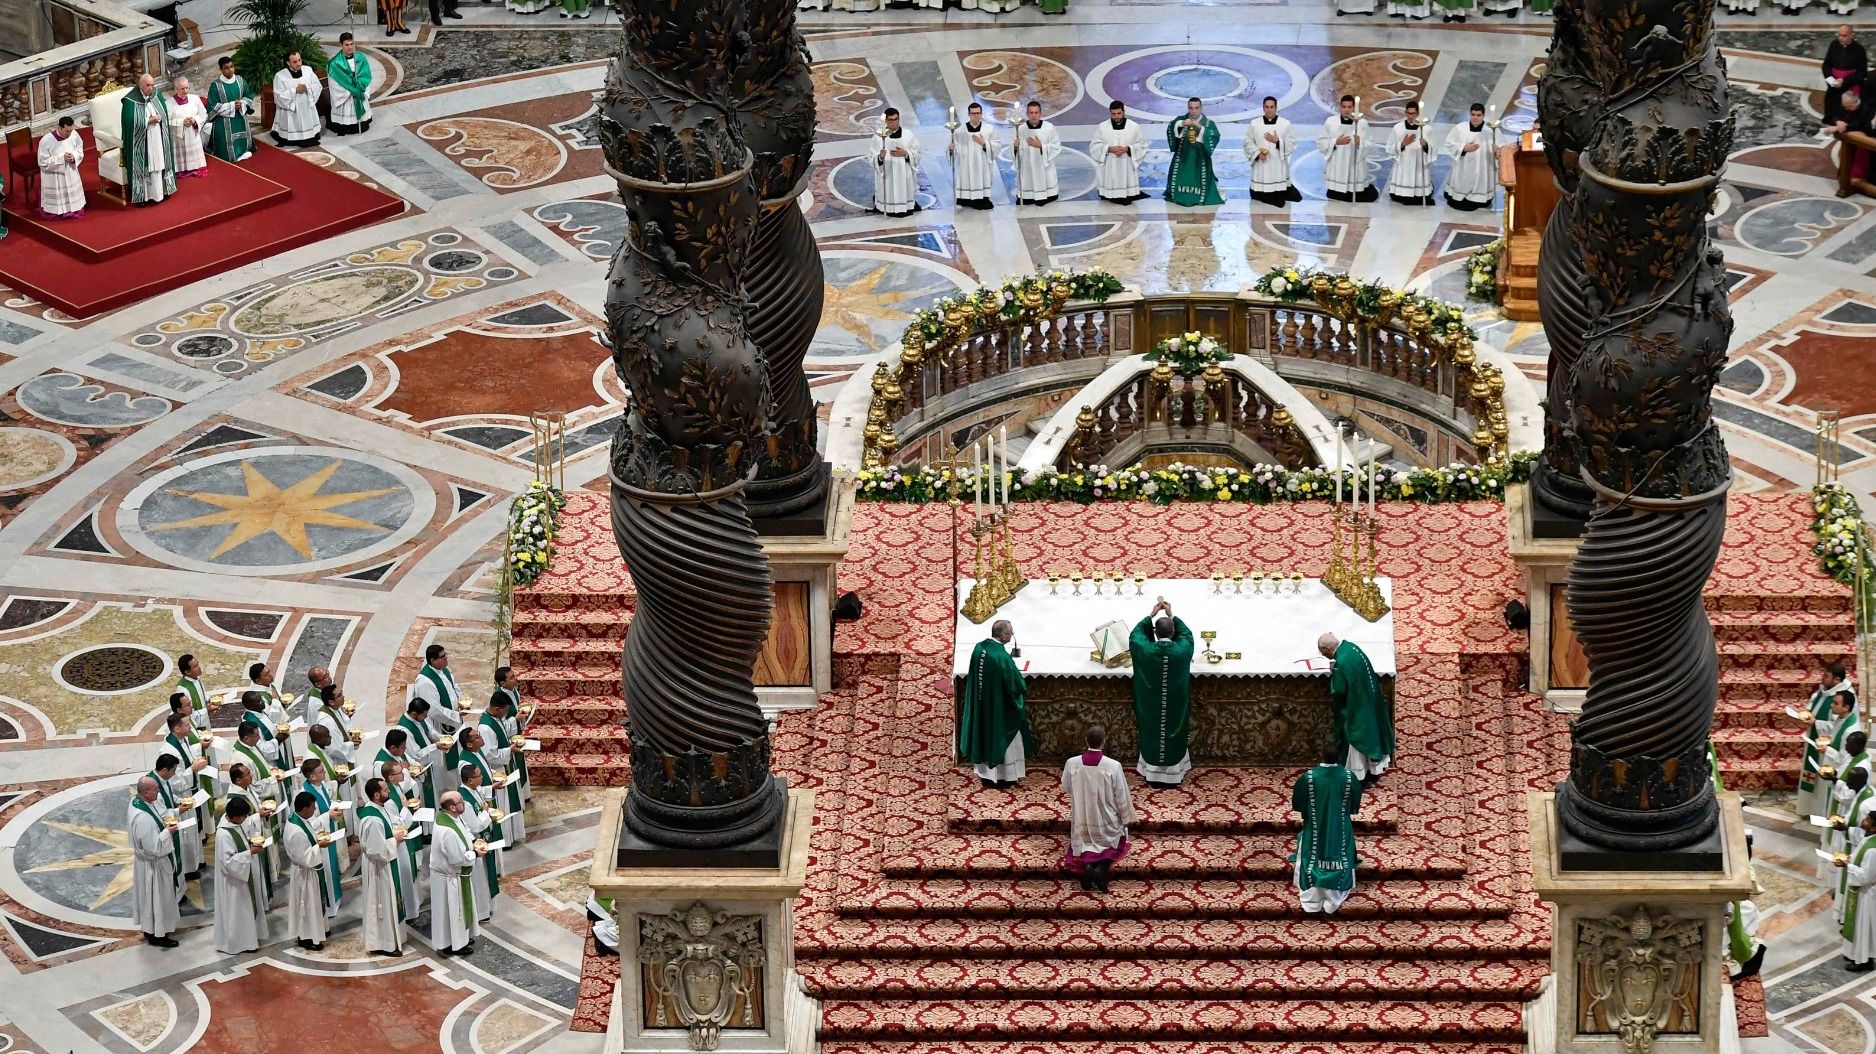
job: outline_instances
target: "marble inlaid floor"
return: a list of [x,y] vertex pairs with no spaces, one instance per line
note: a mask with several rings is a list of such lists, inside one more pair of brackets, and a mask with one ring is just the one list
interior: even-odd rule
[[[531,477],[531,411],[568,413],[571,486],[603,477],[605,441],[623,394],[599,342],[606,266],[624,222],[598,153],[592,110],[617,33],[609,11],[580,26],[469,1],[466,20],[389,44],[365,34],[382,88],[373,131],[325,141],[326,162],[402,194],[416,207],[402,216],[97,318],[74,320],[5,289],[0,296],[0,857],[0,1037],[33,1051],[170,1051],[246,1035],[290,992],[387,993],[344,939],[313,960],[282,947],[223,961],[196,928],[169,954],[127,942],[120,799],[127,779],[148,767],[174,656],[193,651],[220,687],[263,658],[296,690],[310,666],[332,665],[379,726],[426,642],[451,644],[471,695],[488,689],[492,572],[508,500]],[[1107,266],[1140,290],[1238,289],[1273,264],[1303,260],[1463,299],[1465,254],[1499,232],[1499,215],[1325,202],[1313,144],[1296,169],[1307,200],[1281,212],[1249,207],[1241,146],[1245,115],[1268,93],[1306,127],[1342,92],[1360,93],[1372,120],[1394,122],[1405,98],[1420,97],[1439,134],[1474,101],[1527,124],[1549,28],[1532,16],[1460,26],[1327,17],[1326,2],[1170,4],[1138,0],[1075,0],[1067,18],[895,12],[867,18],[809,15],[820,144],[806,207],[827,261],[828,305],[807,366],[830,428],[854,427],[831,410],[841,386],[894,348],[907,318],[939,295],[1043,267]],[[1834,158],[1817,137],[1816,51],[1829,30],[1820,9],[1809,21],[1767,16],[1724,31],[1741,131],[1715,218],[1739,328],[1718,409],[1743,487],[1810,485],[1814,410],[1842,408],[1844,477],[1866,496],[1876,487],[1876,394],[1868,351],[1876,334],[1876,202],[1834,198]],[[387,1049],[597,1050],[596,1038],[565,1036],[582,932],[580,866],[595,820],[589,795],[543,800],[538,839],[511,860],[512,883],[487,959],[399,961],[412,978],[384,1008],[402,1034],[345,1037]],[[1774,1037],[1753,1050],[1876,1050],[1869,983],[1835,975],[1802,839],[1759,814],[1769,916]],[[1097,201],[1084,145],[1113,97],[1151,123],[1179,111],[1187,94],[1201,94],[1224,128],[1222,208],[1173,211],[1155,197],[1126,209]],[[1034,97],[1063,131],[1062,202],[1016,211],[1004,186],[993,212],[956,215],[940,139],[947,109],[977,98],[999,114]],[[888,104],[925,143],[925,211],[898,221],[868,215],[867,139]],[[1544,374],[1544,334],[1473,304],[1474,319],[1534,382]],[[1167,154],[1156,149],[1144,166],[1151,191],[1163,183]],[[316,0],[314,15],[339,30],[336,0]],[[319,1051],[333,1037],[305,1034],[293,1045]],[[213,891],[196,889],[192,928]]]

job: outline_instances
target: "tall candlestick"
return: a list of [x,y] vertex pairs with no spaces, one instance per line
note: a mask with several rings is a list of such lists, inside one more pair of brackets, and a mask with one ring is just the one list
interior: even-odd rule
[[982,443],[974,443],[972,448],[973,454],[973,519],[980,522],[983,518],[982,491],[983,469]]
[[1336,426],[1334,439],[1335,451],[1335,505],[1338,511],[1343,499],[1343,482],[1342,477],[1343,465],[1342,428],[1339,422]]
[[999,424],[999,444],[1001,456],[1001,469],[999,473],[999,479],[1001,483],[1003,504],[1007,505],[1009,501],[1010,471],[1009,454],[1007,442],[1007,423]]

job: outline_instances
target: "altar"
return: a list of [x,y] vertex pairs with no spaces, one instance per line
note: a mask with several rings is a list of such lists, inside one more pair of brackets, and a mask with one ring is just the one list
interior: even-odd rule
[[[1368,656],[1391,699],[1396,668],[1393,614],[1369,624],[1317,580],[1270,580],[1150,579],[1103,583],[1097,595],[1094,582],[1031,580],[982,625],[957,618],[953,675],[961,692],[972,650],[998,619],[1009,619],[1015,630],[1016,662],[1027,678],[1027,705],[1038,748],[1031,763],[1050,767],[1083,750],[1085,727],[1099,722],[1108,730],[1108,753],[1129,763],[1137,756],[1130,667],[1106,667],[1093,656],[1092,632],[1105,623],[1119,620],[1129,632],[1162,596],[1195,635],[1190,745],[1195,765],[1238,767],[1312,765],[1332,739],[1328,663],[1315,646],[1324,631],[1358,644]],[[1391,580],[1382,577],[1376,584],[1392,606]],[[974,583],[960,581],[956,600],[960,606]],[[1217,633],[1209,645],[1217,661],[1206,658],[1205,631]]]

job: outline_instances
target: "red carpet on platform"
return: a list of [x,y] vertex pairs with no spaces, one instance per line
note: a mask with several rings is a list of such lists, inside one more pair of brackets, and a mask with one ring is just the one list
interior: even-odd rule
[[95,153],[89,149],[89,129],[85,129],[88,147],[83,169],[88,201],[82,218],[54,222],[36,217],[36,196],[19,192],[16,182],[10,185],[6,211],[12,234],[0,247],[0,281],[78,319],[111,310],[263,258],[399,214],[405,208],[402,200],[265,144],[256,143],[254,156],[236,166],[211,158],[208,176],[179,178],[177,195],[147,209],[118,205],[98,193]]
[[[1524,1049],[1522,1009],[1550,968],[1550,911],[1532,891],[1525,799],[1564,777],[1568,753],[1567,723],[1524,690],[1526,637],[1505,627],[1503,602],[1524,592],[1507,550],[1503,506],[1483,503],[1429,507],[1401,503],[1382,506],[1381,572],[1394,578],[1398,673],[1396,762],[1359,814],[1360,884],[1337,917],[1304,915],[1286,878],[1295,822],[1284,807],[1294,770],[1199,770],[1177,791],[1134,790],[1143,817],[1107,896],[1084,893],[1055,869],[1063,847],[1057,773],[1035,770],[1012,791],[986,791],[953,759],[951,511],[944,507],[861,505],[838,584],[863,596],[866,616],[836,630],[836,688],[814,710],[781,714],[774,739],[776,770],[817,795],[808,883],[796,905],[795,949],[808,992],[820,1001],[824,1054],[1310,1054],[1510,1054]],[[603,494],[571,494],[552,571],[516,597],[514,664],[542,708],[533,725],[545,748],[529,768],[541,782],[618,785],[629,780],[617,652],[636,598],[616,552]],[[1734,497],[1725,550],[1709,586],[1736,714],[1780,705],[1819,653],[1848,643],[1847,592],[1821,575],[1809,551],[1807,494]],[[1322,572],[1330,540],[1326,506],[1021,505],[1012,520],[1021,567],[1137,567],[1156,577],[1201,577],[1222,566]],[[596,1028],[605,1016],[604,963],[585,970],[575,1028]]]

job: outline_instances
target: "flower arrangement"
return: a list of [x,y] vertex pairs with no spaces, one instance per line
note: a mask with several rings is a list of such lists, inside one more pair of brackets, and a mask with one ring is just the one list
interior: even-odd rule
[[1356,280],[1345,274],[1293,266],[1275,268],[1259,277],[1253,287],[1256,291],[1291,305],[1310,299],[1333,313],[1349,315],[1371,325],[1379,325],[1417,311],[1427,315],[1427,336],[1440,344],[1475,342],[1479,334],[1466,323],[1463,307],[1371,281]]
[[1163,339],[1142,357],[1148,361],[1169,364],[1177,373],[1188,377],[1198,375],[1211,365],[1228,361],[1234,356],[1222,344],[1213,338],[1194,331]]
[[1500,254],[1504,246],[1503,239],[1496,239],[1477,248],[1467,257],[1466,266],[1468,280],[1467,295],[1469,299],[1491,302],[1495,301],[1497,266]]
[[1812,525],[1816,538],[1813,549],[1823,570],[1840,583],[1855,586],[1859,561],[1864,569],[1866,588],[1876,590],[1876,551],[1872,550],[1869,530],[1854,495],[1840,482],[1826,482],[1814,487],[1814,516]]
[[1099,268],[1080,272],[1054,271],[1007,279],[997,287],[982,287],[970,293],[942,297],[914,315],[903,343],[944,344],[965,339],[988,327],[1044,315],[1072,300],[1103,302],[1124,288],[1119,279],[1110,272]]
[[549,567],[558,515],[566,502],[562,491],[536,479],[511,504],[508,538],[508,566],[515,586],[531,585]]
[[1279,300],[1287,304],[1294,304],[1310,296],[1309,277],[1315,272],[1308,268],[1283,267],[1274,269],[1261,276],[1253,286],[1258,293]]
[[[1156,470],[1138,466],[1116,470],[1104,465],[1078,466],[1064,470],[1018,471],[1010,479],[1012,501],[1066,501],[1088,504],[1101,501],[1146,501],[1162,505],[1180,502],[1245,502],[1257,504],[1331,500],[1335,491],[1335,472],[1321,468],[1291,470],[1265,463],[1247,469],[1173,464]],[[1366,468],[1345,468],[1342,473],[1347,493],[1365,496],[1371,483],[1379,487],[1379,499],[1434,504],[1475,500],[1502,500],[1506,487],[1529,479],[1538,454],[1524,451],[1480,465],[1459,464],[1402,471],[1381,467],[1370,482]],[[919,504],[969,498],[975,478],[969,468],[957,474],[921,464],[862,470],[856,475],[858,500]]]

